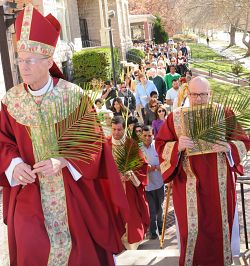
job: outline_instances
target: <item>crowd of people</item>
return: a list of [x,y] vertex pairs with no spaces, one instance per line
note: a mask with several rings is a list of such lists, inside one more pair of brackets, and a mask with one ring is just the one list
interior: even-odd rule
[[[235,174],[243,174],[242,159],[250,147],[249,139],[243,131],[239,135],[240,125],[236,125],[238,134],[227,136],[227,142],[222,145],[216,142],[208,153],[189,156],[186,151],[194,148],[195,142],[185,134],[185,126],[181,122],[182,106],[191,107],[208,103],[211,93],[208,81],[200,77],[193,78],[186,65],[189,51],[184,42],[175,46],[173,42],[163,46],[143,45],[147,56],[144,67],[133,69],[115,89],[110,81],[106,81],[100,98],[96,99],[94,109],[90,100],[80,87],[65,80],[63,75],[53,60],[53,55],[60,32],[60,24],[52,15],[44,16],[29,3],[16,17],[16,28],[18,63],[23,82],[10,89],[1,102],[0,125],[0,184],[3,188],[3,217],[8,229],[8,237],[10,265],[16,266],[37,265],[52,265],[115,266],[114,256],[126,249],[137,249],[148,232],[150,239],[157,239],[163,232],[162,205],[164,198],[164,183],[172,182],[174,207],[176,216],[176,225],[180,238],[180,266],[203,265],[223,266],[230,265],[234,249],[230,241],[237,244],[231,237],[237,225],[236,217]],[[129,150],[133,158],[129,166]]]
[[[188,68],[188,58],[191,51],[186,46],[185,42],[175,44],[171,39],[168,44],[160,45],[144,44],[137,48],[143,49],[145,53],[145,58],[144,63],[136,68],[132,68],[129,74],[124,75],[124,81],[117,85],[117,88],[114,88],[111,80],[106,81],[102,91],[101,98],[98,98],[95,102],[98,114],[111,117],[114,116],[123,116],[127,122],[126,117],[133,117],[133,120],[129,119],[128,125],[142,126],[152,126],[154,136],[156,136],[160,126],[166,117],[168,113],[181,106],[188,106],[187,93],[188,84],[192,77],[192,73]],[[131,125],[129,121],[134,121]],[[107,134],[111,133],[107,130]]]

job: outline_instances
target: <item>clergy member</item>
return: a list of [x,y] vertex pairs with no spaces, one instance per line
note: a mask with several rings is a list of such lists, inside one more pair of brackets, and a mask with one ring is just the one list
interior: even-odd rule
[[[55,64],[52,58],[60,31],[60,24],[51,14],[45,17],[29,4],[21,11],[16,20],[16,29],[18,56],[17,61],[23,82],[8,91],[1,104],[0,131],[0,185],[4,187],[3,196],[4,220],[8,228],[8,238],[10,261],[10,265],[26,266],[31,265],[70,265],[97,266],[105,265],[114,266],[113,254],[121,252],[123,246],[120,240],[125,231],[125,223],[128,207],[119,174],[115,166],[109,147],[101,143],[98,151],[93,151],[90,164],[73,158],[50,158],[46,160],[38,160],[42,156],[38,151],[39,141],[34,144],[32,136],[38,132],[42,124],[40,117],[46,117],[47,112],[53,109],[54,103],[60,101],[63,96],[66,115],[68,108],[70,95],[77,91],[82,92],[79,87],[62,79],[62,74]],[[56,129],[56,124],[66,117],[54,120],[55,126],[50,128],[52,138]],[[52,149],[48,144],[43,141],[44,149]],[[100,139],[103,137],[100,130]]]
[[[160,166],[164,181],[169,182],[173,181],[173,201],[179,227],[180,235],[180,257],[179,266],[185,266],[212,265],[214,266],[231,265],[232,261],[231,250],[231,239],[235,214],[236,197],[235,182],[235,173],[243,174],[241,162],[250,146],[249,139],[245,134],[235,136],[231,135],[230,140],[223,145],[215,144],[212,149],[211,153],[188,156],[186,152],[188,148],[193,148],[194,144],[191,139],[183,134],[184,130],[181,121],[182,108],[177,108],[174,112],[169,114],[167,119],[161,127],[156,139],[156,148],[160,158]],[[210,87],[208,82],[205,78],[197,77],[189,83],[188,97],[191,107],[208,103],[210,94]]]
[[[142,161],[144,162],[140,168],[130,171],[122,175],[121,176],[129,206],[130,212],[129,219],[126,225],[126,232],[122,238],[122,241],[126,249],[137,249],[140,244],[144,238],[150,223],[149,210],[146,198],[145,189],[145,185],[147,185],[147,164],[143,156],[142,152],[138,149],[138,157],[141,157]],[[113,118],[111,122],[112,126],[112,135],[106,139],[112,148],[113,155],[116,161],[116,149],[120,149],[121,146],[125,145],[125,141],[134,141],[126,137],[125,130],[125,122],[121,115]],[[138,145],[135,142],[134,145]]]

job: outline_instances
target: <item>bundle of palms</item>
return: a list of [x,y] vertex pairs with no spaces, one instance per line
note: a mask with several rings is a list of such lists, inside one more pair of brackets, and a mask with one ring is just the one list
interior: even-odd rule
[[136,176],[132,173],[140,168],[141,168],[144,163],[142,156],[140,156],[141,150],[141,142],[134,139],[134,137],[128,129],[127,125],[128,115],[128,111],[127,114],[123,116],[123,117],[125,121],[125,127],[126,137],[125,142],[120,145],[116,146],[113,150],[113,155],[118,169],[121,174],[128,177],[136,187],[139,183],[138,178],[137,180]]
[[250,95],[245,91],[236,90],[236,91],[220,94],[214,94],[210,101],[207,105],[201,105],[189,108],[184,111],[183,122],[186,128],[186,134],[192,138],[196,146],[194,149],[199,149],[200,151],[209,150],[213,144],[217,143],[222,145],[232,138],[237,138],[237,136],[241,136],[244,131],[248,131],[250,128]]
[[103,137],[99,122],[98,122],[96,113],[93,107],[93,103],[96,97],[98,92],[90,92],[89,85],[86,83],[84,91],[77,88],[70,92],[64,92],[59,96],[56,99],[46,112],[42,113],[39,113],[38,122],[38,127],[31,131],[31,137],[34,148],[34,151],[38,161],[45,160],[51,158],[62,157],[70,159],[76,159],[88,163],[91,161],[93,154],[100,151],[102,147]]
[[142,166],[144,162],[140,155],[140,148],[139,144],[134,141],[133,139],[128,137],[122,145],[118,145],[118,146],[114,148],[113,152],[114,156],[118,169],[121,174],[124,174],[129,171],[133,170],[133,171],[138,169]]

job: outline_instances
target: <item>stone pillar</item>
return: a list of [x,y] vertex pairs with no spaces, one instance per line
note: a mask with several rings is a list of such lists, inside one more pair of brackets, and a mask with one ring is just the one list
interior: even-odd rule
[[80,38],[81,38],[80,28],[79,21],[79,15],[78,11],[77,0],[67,0],[66,6],[67,6],[66,10],[68,11],[69,30],[70,40],[72,42],[74,42],[75,39]]
[[109,36],[108,21],[108,5],[107,0],[99,0],[99,5],[101,21],[100,35],[101,39],[101,46],[109,46]]
[[79,0],[78,2],[78,6],[79,18],[82,19],[86,19],[88,27],[89,40],[99,42],[101,43],[100,28],[101,30],[101,18],[99,0],[90,0],[92,1],[84,0]]
[[147,21],[144,21],[144,26],[145,40],[147,43],[150,39],[149,32],[149,25]]

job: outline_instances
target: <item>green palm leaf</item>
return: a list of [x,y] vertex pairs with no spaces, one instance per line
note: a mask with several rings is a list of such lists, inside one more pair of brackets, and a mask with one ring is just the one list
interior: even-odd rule
[[[215,94],[212,98],[210,102],[206,105],[197,106],[190,108],[184,112],[184,122],[186,126],[187,135],[191,137],[201,150],[202,148],[201,141],[209,143],[217,143],[220,141],[225,142],[232,136],[242,135],[242,127],[246,132],[250,127],[250,97],[249,93],[239,91],[235,91],[230,93],[225,94]],[[241,126],[240,128],[239,123]]]
[[125,174],[126,172],[131,170],[134,171],[138,169],[142,166],[144,162],[141,156],[140,155],[140,148],[139,144],[134,141],[133,139],[128,137],[123,145],[119,145],[114,147],[113,150],[113,155],[118,169],[120,173]]
[[120,173],[124,175],[126,172],[130,171],[134,171],[140,168],[144,164],[144,160],[143,159],[140,155],[141,151],[141,147],[142,143],[139,139],[135,139],[130,132],[127,125],[128,124],[128,120],[129,114],[128,116],[129,109],[127,109],[127,113],[123,114],[123,118],[125,122],[125,131],[126,139],[124,143],[124,144],[119,145],[115,146],[112,150],[115,161],[118,169]]
[[48,159],[54,157],[61,157],[80,160],[86,162],[90,162],[93,153],[100,151],[103,141],[103,137],[99,122],[95,111],[93,107],[93,103],[97,96],[98,91],[90,92],[90,85],[86,83],[84,90],[77,88],[70,92],[65,92],[57,98],[45,113],[40,113],[39,118],[39,127],[31,136],[36,156],[39,161]]

